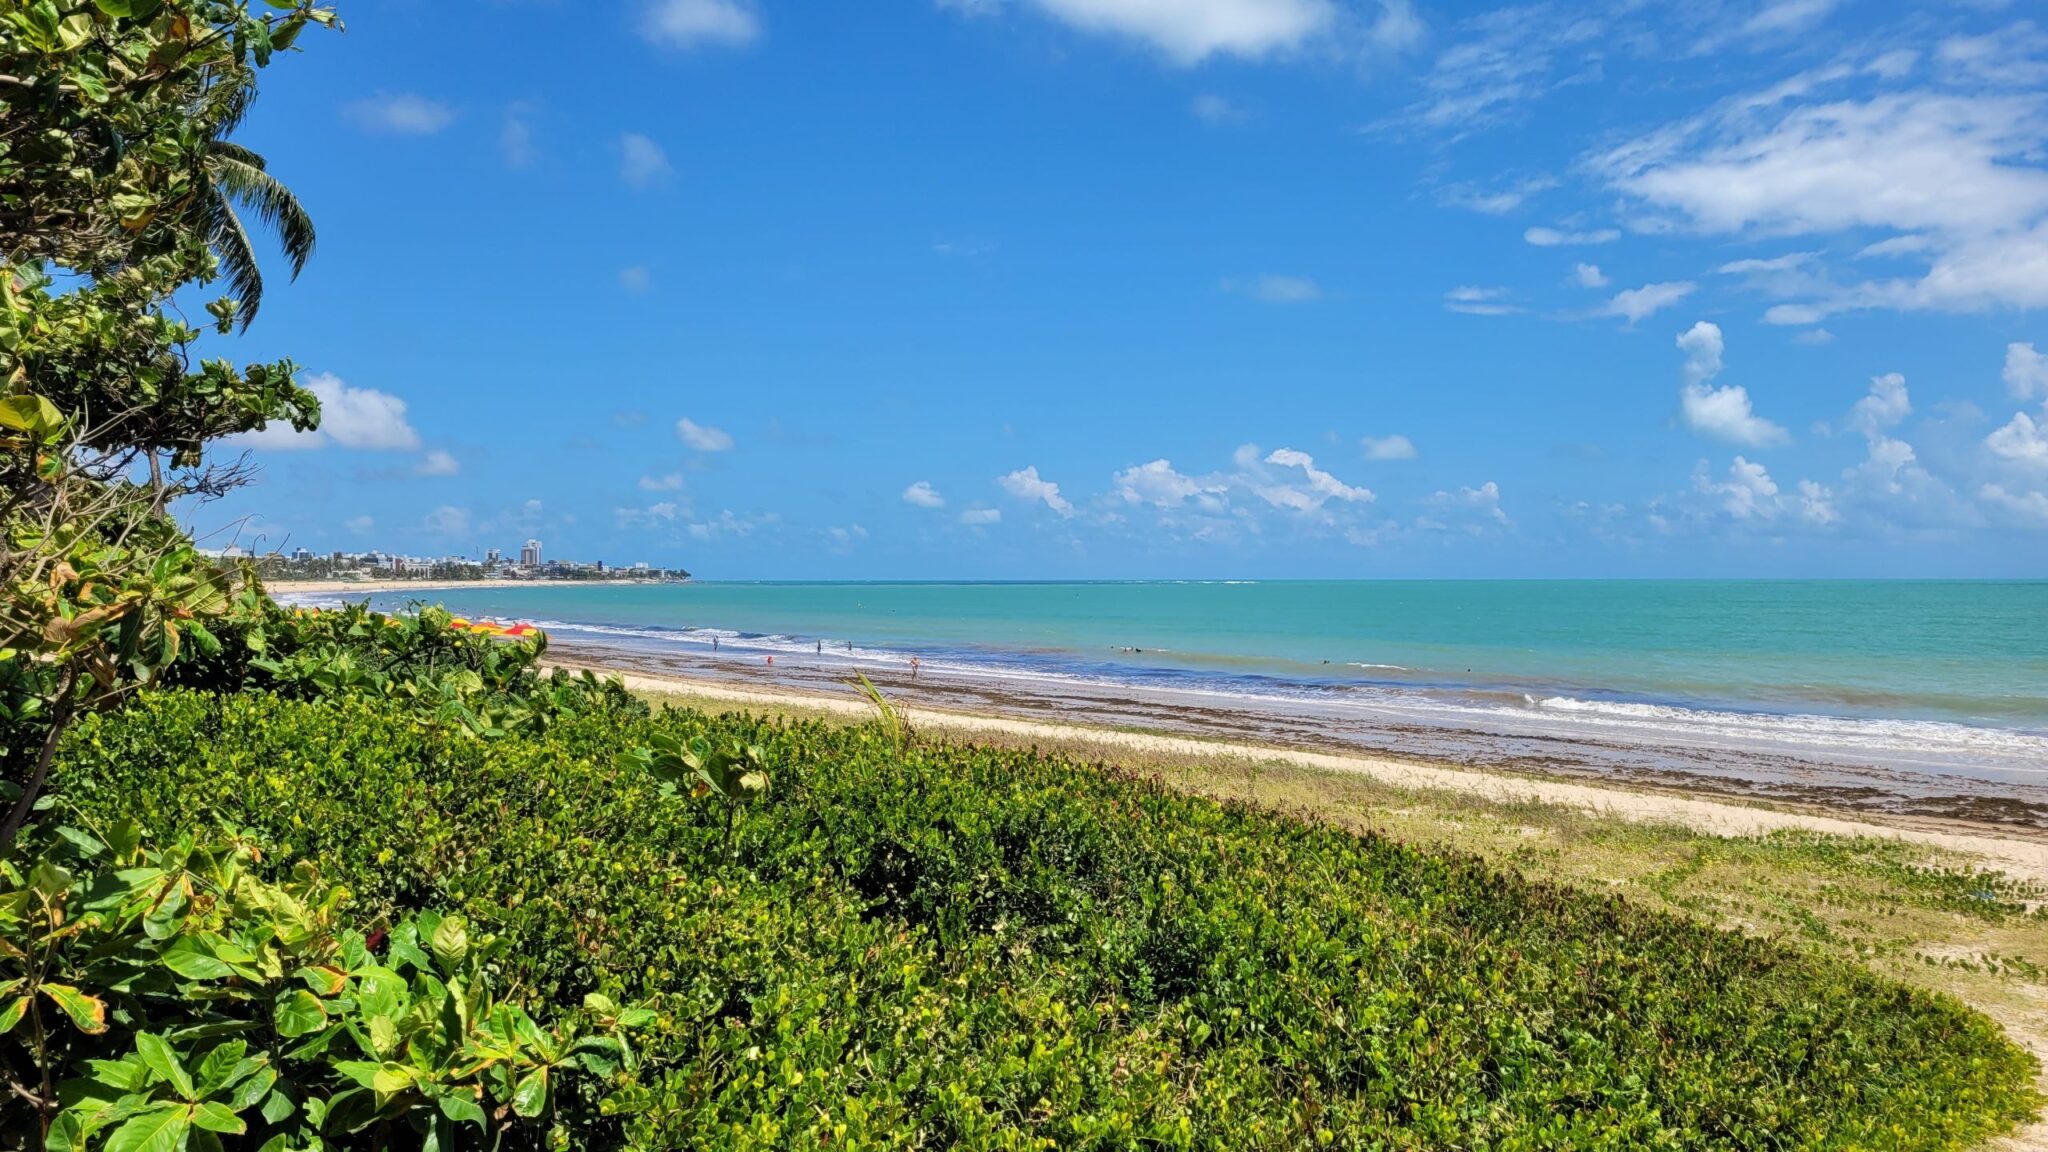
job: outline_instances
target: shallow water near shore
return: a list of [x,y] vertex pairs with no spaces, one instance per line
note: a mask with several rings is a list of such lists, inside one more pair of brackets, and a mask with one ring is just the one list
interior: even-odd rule
[[462,614],[534,621],[566,645],[651,670],[793,683],[837,683],[856,667],[963,705],[1052,710],[1072,718],[1326,741],[1467,762],[1532,764],[1575,773],[1657,776],[1770,795],[1818,792],[2032,824],[2048,815],[2048,582],[1118,582],[1114,583],[518,585],[377,594],[375,606],[395,610],[428,598]]

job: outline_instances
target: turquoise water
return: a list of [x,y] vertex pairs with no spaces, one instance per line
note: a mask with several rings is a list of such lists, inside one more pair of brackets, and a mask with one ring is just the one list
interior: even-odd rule
[[[432,595],[460,613],[532,620],[561,631],[667,643],[802,652],[816,644],[1053,674],[1210,686],[1351,685],[1516,694],[1562,706],[1611,703],[1852,718],[1933,720],[2010,729],[2048,731],[2048,582],[1719,582],[1625,581],[1261,582],[1066,583],[773,583],[612,586],[550,585],[440,591]],[[409,595],[379,601],[401,607]]]

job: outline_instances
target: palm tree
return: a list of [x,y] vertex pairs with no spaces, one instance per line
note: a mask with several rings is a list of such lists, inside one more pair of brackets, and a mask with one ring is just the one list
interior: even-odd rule
[[230,292],[241,302],[240,323],[245,330],[260,307],[264,279],[241,211],[251,212],[275,235],[296,279],[316,246],[315,228],[308,214],[289,188],[266,171],[266,161],[254,151],[217,137],[208,144],[205,162],[206,181],[195,204],[199,224],[218,259]]

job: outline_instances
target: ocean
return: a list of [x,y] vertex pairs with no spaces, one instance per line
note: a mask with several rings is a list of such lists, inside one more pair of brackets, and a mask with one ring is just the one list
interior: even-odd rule
[[1339,730],[1401,733],[1404,739],[1352,740],[1379,748],[1489,761],[1549,756],[1567,748],[1681,749],[1687,771],[1726,762],[1797,762],[1879,768],[1903,779],[1990,784],[1999,795],[2040,796],[2048,780],[2048,582],[1762,581],[1144,581],[1055,583],[703,583],[638,586],[516,585],[380,595],[382,609],[430,598],[461,614],[533,621],[569,645],[587,644],[741,672],[779,656],[784,673],[807,665],[844,676],[844,666],[901,671],[915,656],[925,678],[992,684],[1036,698],[1123,696],[1328,718]]

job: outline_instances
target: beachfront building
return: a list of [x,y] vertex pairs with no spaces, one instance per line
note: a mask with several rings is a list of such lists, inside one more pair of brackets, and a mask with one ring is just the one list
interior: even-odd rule
[[541,566],[542,544],[538,539],[529,539],[521,549],[520,554],[520,566],[524,568],[537,568]]

